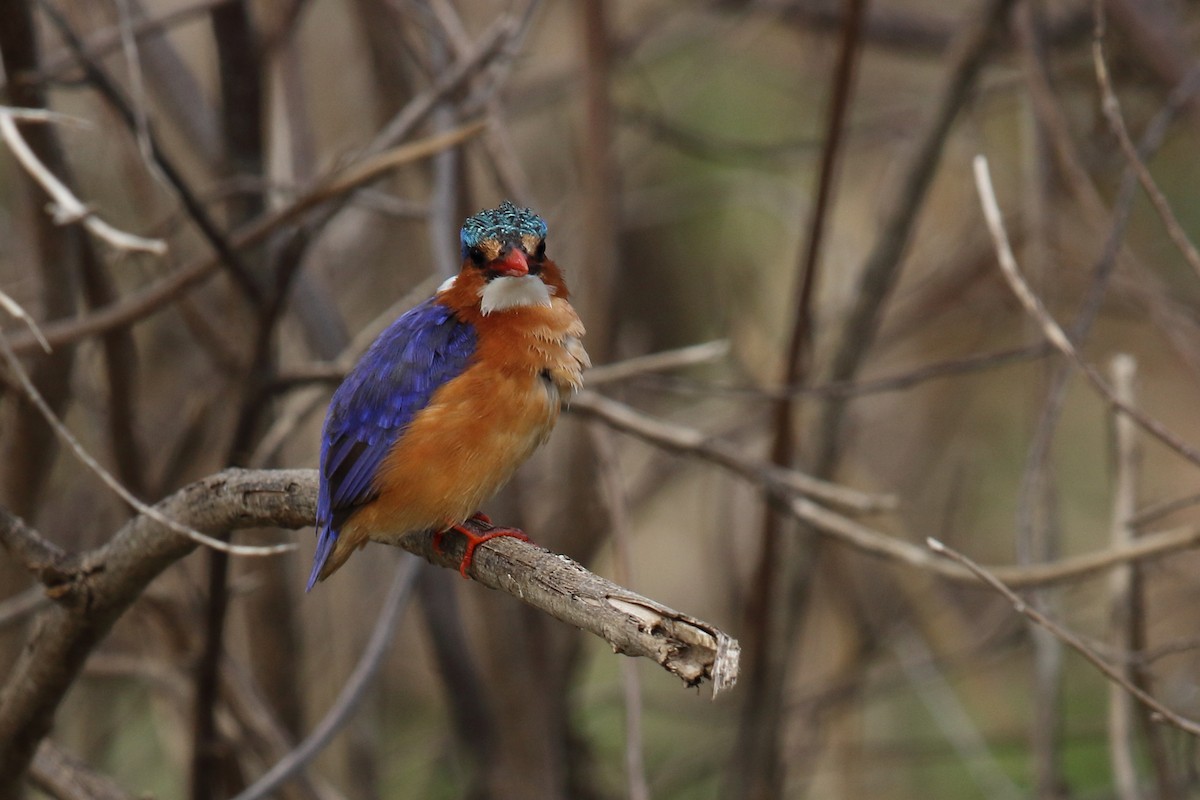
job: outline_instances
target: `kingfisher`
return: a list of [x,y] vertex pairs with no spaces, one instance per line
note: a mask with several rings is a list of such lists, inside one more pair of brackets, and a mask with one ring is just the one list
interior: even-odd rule
[[394,545],[411,532],[433,531],[435,548],[453,530],[467,537],[467,548],[458,570],[466,578],[476,546],[495,536],[525,537],[518,529],[494,527],[479,510],[548,437],[564,404],[582,384],[582,371],[591,364],[581,342],[585,329],[571,304],[561,269],[546,255],[547,224],[535,211],[507,202],[469,217],[460,230],[462,268],[430,298],[400,316],[372,344],[333,395],[324,423],[321,445],[316,529],[318,541],[307,589],[331,575],[370,540]]

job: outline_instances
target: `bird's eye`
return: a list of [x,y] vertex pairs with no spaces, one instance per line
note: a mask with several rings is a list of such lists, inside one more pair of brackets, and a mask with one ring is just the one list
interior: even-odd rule
[[468,250],[468,256],[475,265],[481,267],[485,265],[488,259],[480,247],[473,247]]
[[538,244],[532,257],[537,261],[541,261],[545,258],[546,246],[545,240],[543,238]]

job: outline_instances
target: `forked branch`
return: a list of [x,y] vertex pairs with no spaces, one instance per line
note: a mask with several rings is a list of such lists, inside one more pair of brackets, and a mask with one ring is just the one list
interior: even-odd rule
[[[196,548],[196,542],[149,517],[141,515],[127,524],[104,546],[75,556],[59,549],[9,513],[0,513],[0,544],[44,585],[55,603],[39,617],[36,628],[0,696],[0,797],[15,796],[22,776],[51,725],[57,707],[76,678],[88,655],[155,576]],[[608,641],[616,652],[651,658],[692,686],[711,679],[715,694],[733,686],[738,676],[738,643],[713,625],[690,617],[600,578],[571,560],[527,543],[508,538],[490,541],[475,554],[471,571],[477,581],[515,596],[561,620],[591,632]],[[246,470],[230,469],[192,484],[154,506],[162,515],[210,535],[254,527],[301,528],[312,524],[315,517],[317,478],[314,470]],[[455,536],[446,537],[444,553],[434,551],[430,534],[407,536],[402,547],[441,566],[458,567],[463,543]]]

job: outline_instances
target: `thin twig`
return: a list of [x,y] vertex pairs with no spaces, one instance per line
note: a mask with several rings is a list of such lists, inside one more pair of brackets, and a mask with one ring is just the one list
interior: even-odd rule
[[134,127],[135,139],[144,163],[148,170],[157,177],[150,132],[144,77],[136,36],[133,30],[133,20],[129,0],[116,0],[121,47],[128,72],[131,97],[130,101],[135,121]]
[[[602,482],[613,547],[613,562],[614,579],[624,585],[633,585],[633,564],[629,502],[614,433],[593,422],[588,427],[600,462],[598,471]],[[622,663],[621,685],[625,713],[624,726],[624,758],[627,800],[649,800],[650,794],[646,778],[642,727],[643,707],[642,688],[637,661],[626,660]]]
[[[740,397],[759,400],[774,400],[783,397],[856,397],[904,390],[926,382],[994,369],[1041,358],[1056,351],[1048,343],[1040,342],[1035,344],[939,361],[898,373],[878,378],[789,387],[759,387],[755,386],[703,383],[682,378],[661,376],[646,377],[641,383],[657,389],[686,394]],[[607,365],[588,370],[587,381],[589,386],[597,385],[593,373],[607,369]],[[642,377],[636,374],[628,377]]]
[[[161,255],[167,251],[167,245],[163,240],[147,238],[124,232],[110,225],[100,218],[75,196],[38,158],[26,143],[15,122],[16,118],[33,119],[25,110],[0,107],[0,134],[17,160],[31,177],[42,187],[51,198],[48,210],[57,225],[81,223],[93,234],[117,249]],[[54,120],[55,116],[45,116],[46,121]]]
[[1101,94],[1101,106],[1110,129],[1116,138],[1129,166],[1134,172],[1165,227],[1169,236],[1195,274],[1200,278],[1200,253],[1192,243],[1165,196],[1159,187],[1139,154],[1126,126],[1119,102],[1112,85],[1104,53],[1105,18],[1102,0],[1094,2],[1095,29],[1092,45],[1093,63],[1098,86]]
[[[1108,695],[1108,744],[1112,773],[1118,797],[1122,800],[1140,800],[1135,742],[1134,710],[1130,695],[1118,684],[1110,683]],[[1128,417],[1113,413],[1116,467],[1110,542],[1114,548],[1126,547],[1132,541],[1133,531],[1128,522],[1136,504],[1136,473],[1137,451],[1136,428]],[[1109,576],[1110,629],[1109,644],[1117,654],[1136,650],[1133,613],[1137,604],[1135,596],[1135,564],[1116,568]],[[1114,389],[1123,402],[1133,405],[1136,363],[1131,355],[1120,354],[1112,359],[1110,367]],[[1132,666],[1127,662],[1117,663],[1113,668],[1127,681],[1134,682]]]
[[1128,416],[1155,438],[1194,464],[1200,465],[1200,451],[1180,438],[1159,421],[1121,402],[1111,387],[1091,364],[1084,360],[1061,327],[1054,319],[1021,275],[1010,245],[992,185],[986,157],[978,154],[973,162],[976,184],[986,222],[993,239],[1002,273],[1014,293],[1031,316],[1040,326],[1043,336],[1058,350],[1076,364],[1098,393],[1110,404]]
[[[278,230],[319,205],[350,192],[392,170],[419,160],[477,134],[482,127],[477,123],[470,123],[447,134],[414,141],[364,159],[285,207],[268,213],[233,234],[230,241],[234,248],[243,249],[260,244]],[[217,257],[202,257],[164,278],[102,309],[83,316],[44,324],[42,328],[45,340],[56,348],[122,326],[131,324],[163,308],[214,274],[221,262]],[[11,336],[11,346],[16,353],[23,353],[40,346],[36,337],[17,333]]]
[[[194,0],[185,6],[135,20],[130,27],[132,35],[137,38],[165,36],[171,27],[188,23],[197,16],[209,13],[215,7],[240,0]],[[94,59],[101,59],[124,46],[122,38],[126,35],[122,25],[118,24],[88,33],[84,40],[83,52]],[[78,59],[69,49],[61,48],[48,53],[40,70],[32,79],[39,81],[50,81],[61,77],[76,65]]]
[[290,543],[269,546],[235,545],[217,539],[162,515],[159,511],[141,501],[131,493],[87,451],[49,406],[32,382],[4,336],[0,334],[0,350],[12,374],[16,376],[28,398],[59,437],[74,453],[81,463],[101,479],[111,490],[139,512],[198,543],[233,555],[256,556],[269,556],[294,550],[296,546]]
[[[145,133],[153,166],[152,173],[165,180],[197,229],[219,258],[219,264],[224,267],[247,300],[256,307],[263,304],[262,290],[227,235],[212,217],[174,161],[161,146],[153,132],[146,129],[140,132]],[[76,54],[88,81],[135,135],[139,134],[138,111],[101,64],[87,56],[77,32],[62,13],[47,0],[42,0],[41,7],[68,45]]]
[[648,373],[666,371],[711,362],[725,356],[730,350],[729,340],[722,339],[631,358],[609,364],[595,366],[588,370],[586,377],[587,385],[593,388],[600,385],[621,381]]
[[257,800],[273,792],[297,772],[301,770],[326,747],[331,739],[350,719],[382,663],[398,628],[398,624],[405,609],[420,568],[419,562],[406,557],[398,566],[366,647],[333,704],[319,722],[297,747],[282,758],[263,775],[236,796],[233,800]]
[[[854,377],[866,356],[876,334],[884,305],[900,274],[904,253],[942,155],[954,120],[971,95],[1014,0],[987,0],[977,16],[960,36],[952,50],[945,80],[935,111],[920,134],[915,149],[906,166],[899,191],[880,230],[871,252],[858,277],[853,306],[842,324],[828,377],[834,381],[848,381]],[[846,412],[845,402],[835,401],[825,405],[819,427],[822,432],[815,459],[818,474],[828,475],[836,461],[843,418]]]
[[34,319],[12,298],[6,292],[0,291],[0,306],[13,317],[24,323],[46,354],[50,354],[53,350],[46,338]]
[[981,581],[1002,595],[1013,605],[1014,609],[1048,631],[1082,656],[1108,678],[1137,699],[1160,719],[1194,736],[1200,736],[1200,724],[1181,716],[1129,681],[1124,676],[1078,636],[1057,623],[1031,606],[994,575],[967,557],[931,537],[926,540],[928,548],[935,553],[949,559],[967,569]]
[[1147,505],[1130,517],[1129,524],[1134,527],[1141,528],[1157,520],[1181,510],[1200,505],[1200,493],[1192,493],[1182,497],[1176,498]]
[[36,585],[24,591],[0,601],[0,630],[26,619],[49,602],[43,587]]
[[[1119,565],[1158,558],[1171,553],[1200,546],[1200,525],[1145,535],[1126,548],[1103,550],[1025,566],[992,566],[987,569],[1015,588],[1031,588],[1075,581],[1093,576]],[[844,544],[868,554],[905,564],[945,579],[961,582],[972,582],[968,572],[932,557],[925,549],[852,520],[803,497],[797,497],[788,502],[789,511],[802,521],[811,525],[817,532],[834,538]]]
[[668,450],[685,453],[719,465],[772,491],[786,496],[797,493],[814,497],[828,503],[865,513],[869,513],[892,509],[896,504],[895,498],[889,495],[872,494],[816,478],[797,470],[776,466],[746,455],[741,448],[713,438],[702,431],[650,416],[627,405],[584,389],[575,395],[569,408],[574,413],[582,413],[601,420],[611,427]]

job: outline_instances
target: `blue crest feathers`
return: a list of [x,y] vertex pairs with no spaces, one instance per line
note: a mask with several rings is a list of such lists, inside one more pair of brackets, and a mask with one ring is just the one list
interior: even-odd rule
[[529,234],[544,239],[548,230],[546,222],[531,209],[519,207],[509,201],[505,201],[498,207],[481,211],[467,218],[461,230],[462,253],[465,258],[469,249],[488,239],[501,241],[512,240]]

